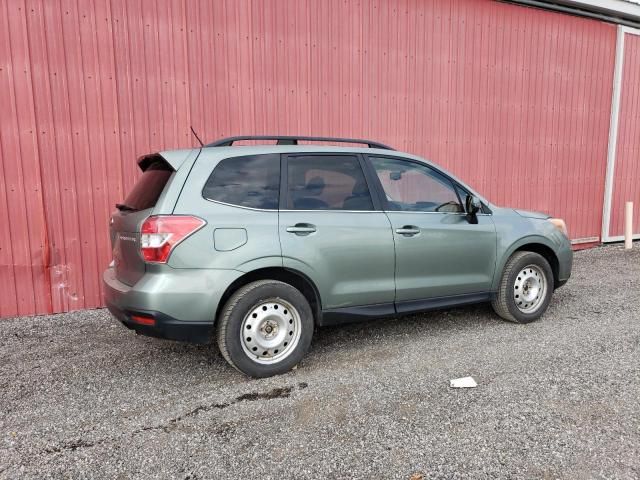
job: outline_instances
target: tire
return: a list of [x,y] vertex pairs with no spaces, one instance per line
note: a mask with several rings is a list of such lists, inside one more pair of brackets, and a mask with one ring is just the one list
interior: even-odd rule
[[536,252],[518,251],[511,256],[505,265],[498,291],[492,302],[493,309],[499,316],[506,320],[518,323],[528,323],[538,319],[545,313],[551,300],[554,288],[554,279],[552,270],[547,260]]
[[314,328],[314,318],[308,301],[300,291],[286,283],[273,280],[260,280],[241,287],[231,296],[220,313],[217,324],[217,340],[220,351],[229,364],[246,375],[258,378],[267,377],[284,373],[296,366],[304,356],[310,345]]

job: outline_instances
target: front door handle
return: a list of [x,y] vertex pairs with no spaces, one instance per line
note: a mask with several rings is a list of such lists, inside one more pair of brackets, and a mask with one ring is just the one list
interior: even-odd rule
[[287,227],[286,230],[289,233],[293,233],[301,236],[310,234],[316,232],[316,228],[315,225],[304,223],[299,223],[295,225]]
[[416,226],[412,225],[406,225],[401,228],[396,229],[396,233],[403,236],[408,237],[416,235],[420,233],[420,228]]

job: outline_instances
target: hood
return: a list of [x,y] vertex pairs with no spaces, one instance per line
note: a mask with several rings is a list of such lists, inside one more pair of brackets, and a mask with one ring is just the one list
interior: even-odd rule
[[514,209],[515,212],[521,216],[527,218],[542,219],[546,219],[551,218],[550,215],[544,213],[529,211],[517,209]]

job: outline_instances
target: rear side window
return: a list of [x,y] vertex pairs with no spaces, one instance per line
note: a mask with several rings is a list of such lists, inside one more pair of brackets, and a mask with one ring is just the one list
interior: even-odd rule
[[279,154],[265,154],[230,158],[222,160],[215,168],[204,186],[203,195],[206,199],[244,207],[264,209],[277,209],[279,200],[280,170]]
[[373,206],[370,193],[357,157],[346,155],[305,155],[288,157],[288,169],[287,208],[293,210],[345,210],[360,211],[373,210]]
[[159,160],[150,164],[136,183],[124,201],[124,205],[131,210],[143,210],[153,208],[156,204],[169,179],[174,171],[171,166],[163,160]]

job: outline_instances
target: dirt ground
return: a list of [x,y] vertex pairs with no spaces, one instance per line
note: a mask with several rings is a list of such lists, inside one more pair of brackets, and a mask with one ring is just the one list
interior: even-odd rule
[[[197,346],[135,336],[102,310],[0,321],[0,478],[261,478],[409,478],[416,473],[431,478],[640,478],[640,244],[631,252],[613,245],[576,253],[573,279],[556,293],[546,316],[534,323],[522,326],[502,321],[485,305],[319,330],[304,362],[290,374],[263,380],[250,380],[228,366],[213,346]],[[449,379],[471,375],[479,383],[476,389],[450,389]]]

